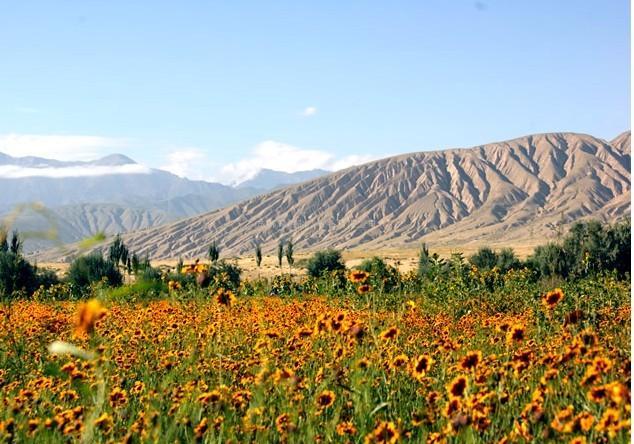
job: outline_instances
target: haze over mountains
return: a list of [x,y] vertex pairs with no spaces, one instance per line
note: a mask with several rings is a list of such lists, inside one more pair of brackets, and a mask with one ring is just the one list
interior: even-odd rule
[[[131,249],[154,258],[203,257],[209,244],[215,239],[223,249],[223,255],[251,254],[254,242],[262,243],[265,252],[271,253],[280,240],[292,238],[298,250],[328,248],[355,248],[416,247],[423,240],[432,244],[456,245],[474,244],[511,245],[519,243],[542,243],[575,220],[589,217],[612,221],[628,216],[631,208],[630,165],[630,131],[608,142],[585,134],[567,133],[539,134],[471,148],[404,154],[354,167],[248,199],[208,213],[160,226],[127,234],[124,239]],[[50,252],[42,257],[68,260],[78,249]]]
[[[114,154],[94,161],[84,162],[68,162],[36,157],[12,157],[0,152],[0,218],[6,218],[21,204],[41,203],[46,209],[46,218],[38,212],[23,211],[11,225],[23,232],[44,231],[50,229],[52,220],[58,232],[57,240],[62,243],[74,242],[102,231],[109,235],[156,226],[190,216],[198,215],[291,183],[295,183],[323,174],[321,170],[293,173],[264,170],[246,183],[233,187],[215,183],[185,179],[165,171],[148,168],[121,154]],[[26,246],[27,251],[50,248],[54,243],[40,239],[27,239]]]

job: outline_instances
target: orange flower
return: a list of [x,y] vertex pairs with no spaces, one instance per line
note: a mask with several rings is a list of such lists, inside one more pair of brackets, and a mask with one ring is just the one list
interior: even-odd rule
[[394,327],[389,327],[389,328],[380,333],[379,337],[384,340],[391,340],[396,339],[399,333],[399,329],[397,327],[393,326]]
[[508,329],[506,339],[509,344],[515,342],[522,342],[525,338],[525,326],[522,324],[514,324]]
[[559,288],[558,288],[546,293],[542,298],[542,304],[549,310],[554,309],[561,301],[564,297],[564,292]]
[[392,444],[397,443],[400,437],[400,434],[396,426],[393,422],[381,421],[376,427],[373,432],[372,432],[365,437],[364,442],[366,444],[375,443],[388,444]]
[[464,376],[458,376],[452,380],[450,384],[447,385],[447,389],[449,393],[450,397],[459,398],[463,397],[465,393],[468,386],[467,378]]
[[429,371],[431,367],[434,362],[434,360],[431,356],[427,355],[420,355],[412,361],[411,370],[412,374],[415,378],[419,379],[426,375]]
[[479,351],[472,351],[467,353],[467,354],[461,361],[460,365],[463,370],[470,370],[475,369],[482,359],[482,353]]
[[360,270],[353,270],[349,275],[349,280],[354,283],[361,283],[365,282],[369,275],[367,272]]
[[96,322],[104,317],[107,313],[107,311],[97,299],[93,299],[81,304],[79,308],[78,317],[75,331],[76,335],[81,336],[91,334],[94,330]]
[[334,392],[329,390],[325,390],[317,396],[316,402],[318,407],[321,409],[324,409],[330,407],[334,402],[336,398],[336,396]]
[[357,292],[360,294],[364,294],[369,292],[372,288],[371,286],[367,284],[362,284],[364,285],[360,285],[357,289]]
[[221,288],[217,290],[215,298],[217,303],[228,307],[236,302],[236,298],[231,290],[226,290]]

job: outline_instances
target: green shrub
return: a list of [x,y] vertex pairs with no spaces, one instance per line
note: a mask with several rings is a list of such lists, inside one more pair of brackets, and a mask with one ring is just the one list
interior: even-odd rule
[[26,261],[22,256],[11,251],[3,249],[0,253],[0,295],[7,296],[11,296],[20,291],[30,295],[37,289],[39,285],[36,274],[36,268]]
[[383,291],[391,291],[398,287],[400,280],[400,275],[397,269],[385,263],[385,261],[379,257],[376,256],[372,258],[364,260],[360,265],[355,268],[369,273],[369,282],[373,288]]
[[101,255],[93,254],[92,255],[82,256],[73,261],[68,272],[68,280],[74,287],[80,290],[86,289],[93,283],[101,281],[105,278],[108,286],[118,286],[122,284],[122,276],[113,261],[105,260]]
[[521,263],[515,254],[512,248],[505,248],[498,252],[495,251],[488,247],[482,247],[473,255],[469,258],[469,262],[480,270],[490,270],[497,267],[503,274],[511,269],[517,269],[521,268]]
[[209,269],[209,277],[211,285],[216,288],[221,288],[230,289],[235,292],[237,292],[240,286],[242,269],[237,264],[223,260],[219,260],[219,261],[212,263]]
[[445,260],[439,257],[437,253],[430,254],[429,250],[425,244],[422,244],[419,255],[418,268],[418,276],[422,278],[432,279],[446,273],[448,270],[448,266]]
[[309,276],[316,278],[321,277],[324,273],[339,270],[344,270],[345,266],[340,252],[333,249],[329,249],[317,252],[310,258],[307,264],[307,271]]

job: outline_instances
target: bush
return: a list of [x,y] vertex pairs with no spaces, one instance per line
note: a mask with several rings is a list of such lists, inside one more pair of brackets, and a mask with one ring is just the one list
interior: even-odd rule
[[432,279],[436,277],[447,273],[448,269],[448,265],[444,259],[440,258],[437,253],[430,254],[429,250],[425,244],[422,244],[419,255],[418,268],[418,276],[422,278]]
[[400,279],[400,275],[397,269],[385,263],[385,261],[379,257],[372,257],[374,258],[364,260],[360,265],[355,268],[369,273],[369,277],[372,287],[377,288],[383,291],[391,291],[399,285]]
[[605,225],[595,221],[578,222],[573,225],[570,231],[561,244],[552,243],[537,247],[528,260],[529,265],[544,277],[557,275],[566,278],[570,276],[578,278],[597,275],[603,272],[615,271],[620,277],[624,277],[630,270],[631,252],[631,227],[630,220],[629,219],[613,225]]
[[81,290],[87,288],[93,283],[106,279],[109,286],[118,286],[122,284],[122,276],[114,263],[105,259],[101,256],[93,253],[92,255],[82,256],[74,260],[71,265],[68,274],[68,280],[73,286]]
[[15,293],[21,291],[31,295],[37,289],[39,285],[36,274],[36,268],[19,255],[7,249],[0,251],[0,295],[11,296]]
[[209,271],[209,278],[212,286],[219,288],[231,289],[232,291],[237,292],[240,286],[241,278],[240,278],[242,271],[238,265],[224,260],[220,260],[211,264]]
[[338,270],[344,270],[345,266],[340,251],[332,249],[316,252],[309,260],[307,264],[307,269],[308,275],[315,278],[319,278],[326,272],[330,272]]
[[521,267],[521,263],[515,254],[512,248],[504,248],[498,253],[488,247],[482,247],[477,252],[469,258],[469,262],[480,270],[486,271],[497,267],[503,274],[511,269],[518,269]]

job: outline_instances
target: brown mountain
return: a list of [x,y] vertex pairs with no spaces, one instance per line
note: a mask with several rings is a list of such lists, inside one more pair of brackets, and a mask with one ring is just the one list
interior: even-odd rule
[[540,134],[470,148],[405,154],[346,169],[308,182],[282,189],[212,212],[155,228],[127,234],[124,238],[131,249],[154,258],[203,257],[211,240],[217,240],[223,249],[223,255],[250,253],[256,240],[268,251],[273,251],[278,240],[292,238],[298,250],[318,249],[327,247],[356,248],[415,247],[422,241],[437,245],[542,243],[576,220],[589,217],[612,221],[630,213],[630,131],[609,142],[585,134],[563,133]]

